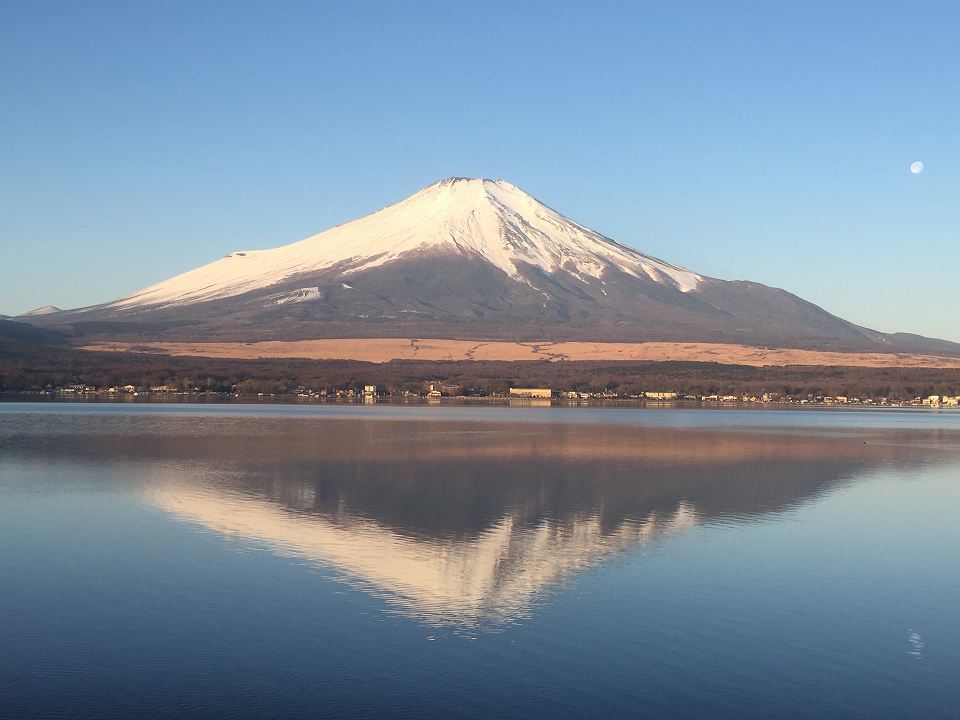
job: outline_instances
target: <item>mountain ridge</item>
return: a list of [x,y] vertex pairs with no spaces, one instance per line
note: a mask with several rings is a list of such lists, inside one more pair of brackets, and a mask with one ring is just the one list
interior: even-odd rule
[[198,340],[209,339],[246,341],[332,337],[447,337],[464,339],[735,342],[744,344],[860,351],[960,353],[960,344],[901,333],[888,334],[857,326],[789,292],[750,281],[727,281],[707,276],[628,247],[570,219],[509,182],[489,179],[449,178],[428,185],[412,195],[375,212],[291,244],[271,249],[239,251],[105,304],[24,318],[37,324],[66,326],[83,337]]
[[571,270],[597,278],[609,263],[635,275],[641,268],[651,279],[673,281],[683,292],[694,288],[702,276],[620,244],[568,219],[516,186],[502,180],[451,178],[431,184],[409,197],[370,214],[289,245],[263,250],[245,250],[228,253],[225,257],[107,304],[118,309],[140,306],[175,304],[220,299],[274,284],[305,273],[340,267],[345,277],[429,248],[482,257],[514,279],[523,279],[516,265],[521,261],[551,273],[573,264]]

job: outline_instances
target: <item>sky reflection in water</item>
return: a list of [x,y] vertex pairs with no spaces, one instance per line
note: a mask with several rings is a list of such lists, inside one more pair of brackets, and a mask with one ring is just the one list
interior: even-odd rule
[[[573,694],[582,699],[607,687],[610,712],[639,693],[655,706],[679,690],[604,685],[642,657],[667,663],[653,674],[659,678],[669,668],[691,686],[668,704],[681,715],[727,706],[746,712],[747,677],[726,695],[708,692],[726,671],[697,648],[740,659],[741,671],[769,673],[755,693],[780,692],[790,657],[797,667],[836,668],[845,662],[832,641],[809,642],[809,621],[840,638],[857,638],[859,624],[891,620],[891,644],[918,667],[957,658],[957,625],[943,616],[958,583],[937,570],[959,546],[946,505],[956,502],[960,428],[953,419],[892,419],[879,414],[854,422],[838,414],[820,413],[756,423],[761,413],[675,417],[669,411],[616,416],[616,424],[564,415],[558,423],[479,410],[439,416],[426,409],[386,423],[378,407],[355,413],[142,411],[16,411],[5,405],[0,412],[0,495],[8,554],[4,576],[23,582],[7,599],[4,640],[28,661],[19,667],[20,689],[44,667],[47,679],[63,680],[39,646],[44,628],[25,631],[27,621],[65,623],[65,616],[42,604],[23,610],[43,580],[63,571],[64,547],[95,544],[82,579],[58,588],[63,600],[88,593],[97,581],[133,594],[126,544],[153,543],[164,564],[138,569],[139,581],[166,587],[181,601],[173,615],[216,604],[210,588],[232,586],[245,614],[278,601],[273,591],[262,587],[267,556],[290,567],[285,596],[306,612],[330,611],[338,586],[349,591],[349,607],[372,613],[377,631],[347,615],[336,620],[354,631],[350,653],[376,637],[395,652],[422,652],[393,637],[402,628],[421,628],[420,639],[499,637],[550,665],[574,652],[597,665],[593,684]],[[853,647],[847,688],[822,709],[843,707],[874,661]],[[474,666],[471,683],[483,682],[503,648],[494,644],[478,655],[462,648],[458,659]],[[934,714],[957,695],[938,685],[938,672],[923,675]],[[207,553],[233,574],[217,583],[197,576],[211,569]],[[80,652],[68,639],[83,614],[63,626],[64,653]],[[146,663],[157,649],[150,630],[140,627]],[[415,684],[405,686],[411,711],[424,706]],[[910,531],[876,523],[895,520],[899,503]],[[751,670],[750,644],[767,663]],[[928,585],[922,593],[908,584],[918,576]],[[862,618],[850,615],[851,602],[862,604]],[[78,602],[94,618],[104,609]],[[900,673],[898,661],[881,673]],[[316,698],[303,711],[326,705]],[[488,711],[504,710],[488,698]],[[125,601],[112,595],[105,607]]]

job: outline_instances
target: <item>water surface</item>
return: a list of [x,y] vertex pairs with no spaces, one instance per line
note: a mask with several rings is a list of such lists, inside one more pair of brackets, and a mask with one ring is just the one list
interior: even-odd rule
[[639,717],[956,716],[960,644],[957,506],[960,499],[960,416],[951,413],[516,409],[433,407],[74,405],[0,403],[0,717]]

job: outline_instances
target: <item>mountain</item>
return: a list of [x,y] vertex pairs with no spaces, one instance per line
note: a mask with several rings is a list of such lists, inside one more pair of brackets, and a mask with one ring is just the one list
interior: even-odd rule
[[70,326],[76,335],[188,340],[293,340],[327,337],[441,337],[478,339],[636,341],[709,341],[827,349],[960,353],[960,345],[911,335],[885,334],[852,324],[788,292],[752,282],[717,280],[634,250],[573,221],[505,180],[453,178],[432,184],[404,200],[369,215],[292,244],[273,249],[239,251],[125,297],[97,306],[30,316],[31,323]]
[[30,317],[46,315],[61,312],[61,309],[52,305],[47,305],[45,306],[39,307],[21,314],[20,317]]
[[54,330],[41,328],[21,321],[0,318],[0,358],[9,357],[24,357],[41,353],[48,353],[53,349],[59,348],[66,344],[66,337],[61,333]]

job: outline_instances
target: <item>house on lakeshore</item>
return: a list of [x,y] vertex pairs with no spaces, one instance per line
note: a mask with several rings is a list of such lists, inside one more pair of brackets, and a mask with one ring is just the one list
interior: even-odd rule
[[512,398],[527,398],[548,399],[552,398],[552,390],[548,388],[509,388],[509,396]]
[[678,392],[658,391],[648,391],[644,393],[644,397],[649,400],[667,401],[676,400],[678,399]]
[[425,393],[427,397],[436,398],[443,396],[446,397],[457,397],[461,395],[461,386],[458,384],[436,380],[426,382]]

